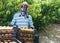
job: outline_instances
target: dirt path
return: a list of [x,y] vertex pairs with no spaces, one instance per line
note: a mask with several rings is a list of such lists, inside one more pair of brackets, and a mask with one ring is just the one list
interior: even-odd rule
[[52,26],[47,28],[46,31],[47,32],[43,32],[39,34],[39,43],[60,43],[60,25],[59,24],[56,24],[52,25]]

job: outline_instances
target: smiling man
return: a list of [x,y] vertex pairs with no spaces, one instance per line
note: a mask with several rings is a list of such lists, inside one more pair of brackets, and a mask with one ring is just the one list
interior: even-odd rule
[[29,14],[28,16],[28,12],[29,4],[27,2],[23,2],[20,7],[20,9],[21,7],[20,12],[16,13],[13,18],[11,24],[11,25],[15,26],[14,25],[21,27],[28,28],[29,25],[30,27],[30,28],[34,29],[33,22],[32,23],[32,18]]

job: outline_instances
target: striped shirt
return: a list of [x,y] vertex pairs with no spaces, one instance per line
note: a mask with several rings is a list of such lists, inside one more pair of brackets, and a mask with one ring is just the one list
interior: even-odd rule
[[[28,15],[28,18],[25,18],[24,16],[21,15],[21,12],[15,14],[12,20],[11,25],[16,25],[20,27],[28,28],[28,24],[30,27],[33,27],[34,29],[33,22],[32,22],[32,17],[30,15]],[[21,15],[21,16],[20,16]]]

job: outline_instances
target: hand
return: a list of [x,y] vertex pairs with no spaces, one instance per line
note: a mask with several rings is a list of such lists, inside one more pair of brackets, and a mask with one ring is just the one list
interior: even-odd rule
[[32,27],[31,28],[35,30],[33,31],[38,31],[34,28]]
[[35,29],[33,27],[30,28]]
[[9,25],[11,27],[14,25]]

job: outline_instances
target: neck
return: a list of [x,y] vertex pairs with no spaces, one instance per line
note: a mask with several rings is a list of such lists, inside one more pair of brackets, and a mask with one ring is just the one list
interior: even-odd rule
[[25,14],[28,12],[26,11],[19,11],[22,12]]
[[28,13],[27,11],[25,12],[19,11],[22,13],[20,14],[27,17]]

